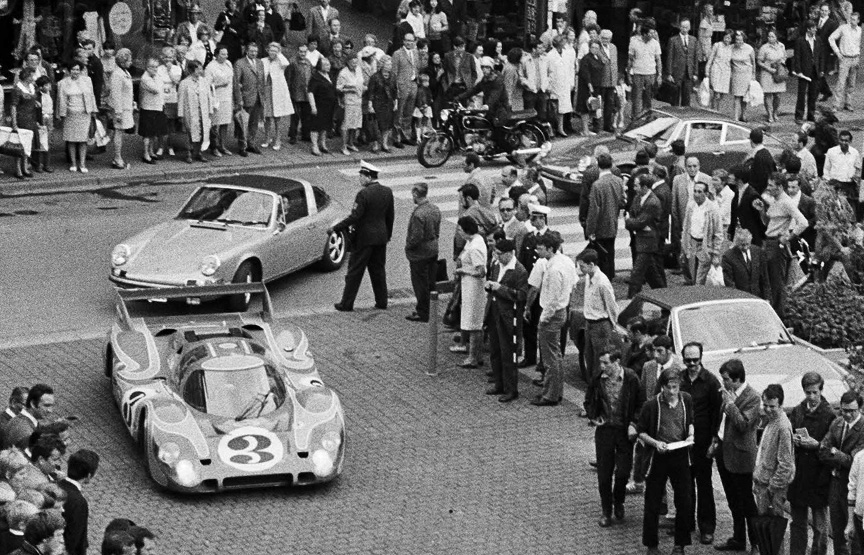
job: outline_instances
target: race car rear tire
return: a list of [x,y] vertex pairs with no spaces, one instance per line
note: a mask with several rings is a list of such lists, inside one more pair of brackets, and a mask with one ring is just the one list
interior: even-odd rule
[[112,377],[113,369],[113,349],[110,343],[108,343],[105,348],[104,363],[104,372],[106,377]]
[[[232,279],[232,283],[251,283],[260,280],[259,272],[253,261],[247,260],[240,265]],[[230,312],[245,312],[248,308],[251,301],[251,294],[231,295],[227,300],[227,305]]]

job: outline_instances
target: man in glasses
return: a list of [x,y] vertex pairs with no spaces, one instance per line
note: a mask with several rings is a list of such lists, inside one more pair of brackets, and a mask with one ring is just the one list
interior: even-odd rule
[[688,517],[690,530],[694,530],[697,523],[700,534],[700,542],[704,545],[713,544],[716,525],[716,513],[712,482],[713,461],[707,454],[711,444],[719,429],[721,409],[723,402],[721,393],[722,387],[717,377],[701,365],[703,347],[701,343],[691,342],[684,346],[681,353],[686,369],[681,375],[681,391],[688,393],[692,399],[695,431],[693,447],[691,451],[691,495],[695,493],[695,521],[692,510]]
[[521,252],[522,245],[526,235],[528,234],[528,230],[524,223],[516,218],[516,202],[508,196],[504,196],[499,199],[498,204],[499,215],[502,221],[500,228],[504,233],[506,238],[512,240],[515,246],[515,253]]
[[829,495],[829,512],[832,530],[837,531],[833,535],[834,553],[839,555],[860,554],[860,550],[855,543],[850,547],[844,534],[839,532],[846,529],[848,519],[847,504],[849,473],[854,454],[864,447],[864,420],[859,412],[863,402],[861,396],[853,391],[846,391],[840,399],[840,417],[834,420],[819,447],[819,459],[832,468]]

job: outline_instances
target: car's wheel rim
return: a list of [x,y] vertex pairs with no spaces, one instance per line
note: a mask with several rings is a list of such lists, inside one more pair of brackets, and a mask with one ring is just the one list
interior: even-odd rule
[[328,255],[331,262],[335,264],[340,263],[344,256],[344,251],[345,247],[343,235],[340,233],[331,233],[328,240]]
[[[244,295],[244,301],[245,305],[249,305],[251,301],[251,293],[248,293]],[[253,281],[253,277],[251,272],[247,274],[245,281],[247,283],[252,283]]]

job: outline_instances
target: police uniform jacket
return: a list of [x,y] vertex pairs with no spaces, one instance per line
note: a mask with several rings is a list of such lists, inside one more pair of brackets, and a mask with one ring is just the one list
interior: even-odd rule
[[373,246],[386,245],[392,236],[394,217],[394,200],[392,191],[376,181],[370,183],[357,193],[351,214],[333,227],[334,231],[346,231],[349,227],[354,226],[353,247],[358,248]]

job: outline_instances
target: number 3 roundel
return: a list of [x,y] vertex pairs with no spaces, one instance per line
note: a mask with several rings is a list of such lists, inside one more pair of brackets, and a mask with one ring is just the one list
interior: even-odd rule
[[221,460],[232,467],[245,471],[254,472],[266,470],[274,466],[284,458],[284,446],[275,434],[262,428],[248,426],[234,430],[222,438],[218,446],[218,454]]

